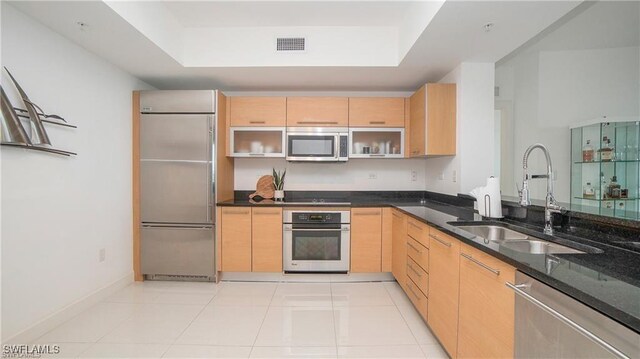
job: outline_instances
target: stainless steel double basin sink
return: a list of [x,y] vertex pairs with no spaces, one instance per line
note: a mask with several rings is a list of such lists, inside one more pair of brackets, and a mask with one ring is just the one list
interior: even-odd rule
[[586,252],[555,243],[539,239],[511,229],[495,225],[485,225],[457,224],[451,223],[465,231],[471,233],[487,241],[497,243],[502,247],[510,249],[519,252],[533,254],[585,254]]

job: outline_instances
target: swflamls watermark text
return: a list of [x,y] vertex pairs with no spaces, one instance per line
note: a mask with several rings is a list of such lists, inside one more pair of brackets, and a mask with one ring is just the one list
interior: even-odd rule
[[2,358],[39,358],[43,355],[54,355],[60,353],[60,346],[58,345],[47,344],[43,345],[35,344],[4,344],[2,347]]

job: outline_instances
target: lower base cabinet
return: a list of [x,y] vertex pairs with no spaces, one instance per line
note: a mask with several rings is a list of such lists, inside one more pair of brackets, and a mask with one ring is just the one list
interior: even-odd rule
[[282,240],[283,236],[282,217],[282,208],[252,208],[252,272],[282,272],[283,267],[282,260],[283,253]]
[[363,272],[381,272],[382,264],[382,208],[351,208],[351,232],[350,269],[352,273]]
[[252,235],[252,227],[251,208],[247,207],[226,207],[221,209],[221,217],[219,222],[221,237],[221,251],[222,271],[237,272],[250,272],[252,268],[252,251],[251,247]]
[[514,283],[515,279],[515,268],[481,251],[462,243],[460,251],[460,275],[458,343],[457,352],[458,358],[514,358],[514,320],[515,298],[514,292],[505,286],[505,282]]
[[451,358],[457,358],[458,320],[460,242],[454,238],[430,227],[429,234],[429,281],[428,286],[429,290],[428,323],[434,333],[438,338]]
[[392,273],[394,277],[403,289],[407,292],[407,287],[406,283],[407,279],[406,269],[407,257],[407,251],[406,247],[407,243],[407,216],[392,208],[391,215],[392,213]]

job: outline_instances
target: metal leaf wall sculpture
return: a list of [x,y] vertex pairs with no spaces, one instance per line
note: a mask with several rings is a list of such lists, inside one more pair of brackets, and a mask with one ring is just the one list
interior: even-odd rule
[[[77,128],[73,125],[67,124],[65,119],[60,116],[52,114],[47,114],[36,104],[29,99],[26,93],[5,66],[4,68],[11,79],[21,98],[25,106],[25,109],[14,107],[11,103],[3,88],[0,85],[1,95],[1,101],[3,120],[3,128],[6,128],[6,134],[7,140],[3,139],[2,145],[19,147],[69,156],[77,153],[56,149],[51,147],[51,142],[43,123],[47,123],[72,128]],[[29,119],[35,136],[31,139],[21,122],[21,118]]]

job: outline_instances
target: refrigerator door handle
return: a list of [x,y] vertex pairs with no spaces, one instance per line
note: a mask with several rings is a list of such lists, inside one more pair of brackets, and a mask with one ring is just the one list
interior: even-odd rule
[[206,229],[213,229],[214,226],[210,224],[200,224],[202,225],[194,224],[170,224],[150,223],[143,223],[141,228],[145,228],[168,229],[195,229],[199,230]]
[[208,138],[209,152],[209,157],[207,173],[207,184],[208,188],[207,195],[208,196],[207,201],[207,220],[211,222],[215,222],[212,217],[212,203],[214,183],[213,165],[215,153],[214,144],[214,137],[213,122],[214,116],[207,116],[208,122],[209,134]]

